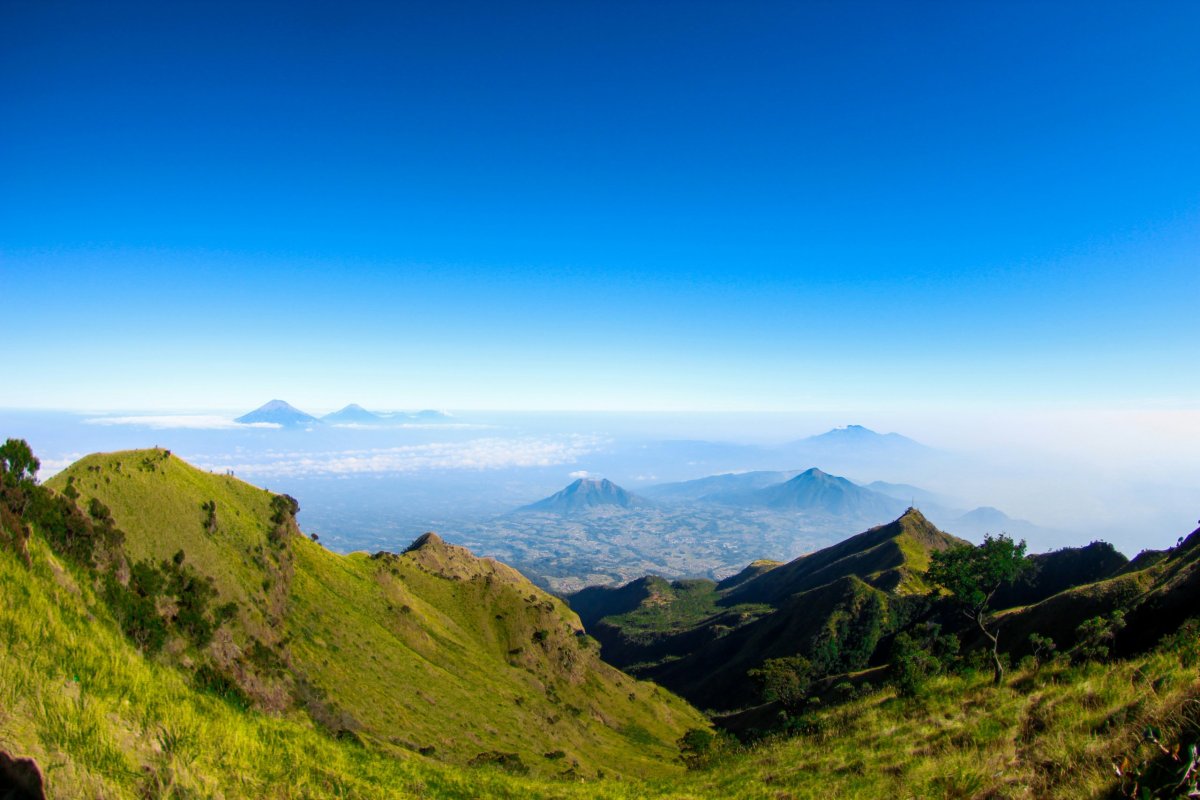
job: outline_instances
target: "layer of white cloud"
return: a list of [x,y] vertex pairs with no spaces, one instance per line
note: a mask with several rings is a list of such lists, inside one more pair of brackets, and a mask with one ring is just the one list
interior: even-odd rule
[[322,475],[347,475],[377,473],[408,473],[429,470],[487,470],[523,467],[540,467],[571,463],[596,450],[607,440],[592,436],[573,435],[553,438],[484,438],[461,442],[442,442],[374,449],[266,455],[255,461],[227,461],[197,464],[202,468],[221,472],[229,470],[241,475],[298,477]]
[[494,429],[499,426],[486,424],[470,423],[392,423],[386,419],[379,423],[334,423],[331,427],[343,429],[361,430],[426,429],[449,430],[475,430]]
[[570,472],[568,476],[573,479],[581,479],[589,477],[591,473],[587,470],[578,470]]
[[155,429],[192,429],[213,430],[251,428],[280,428],[280,424],[263,422],[243,424],[224,417],[212,415],[141,415],[133,416],[92,417],[83,420],[84,424],[110,426],[137,426]]

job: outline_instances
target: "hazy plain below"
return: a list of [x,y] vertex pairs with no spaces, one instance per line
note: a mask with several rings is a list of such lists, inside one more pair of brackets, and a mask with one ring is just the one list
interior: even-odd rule
[[[251,427],[232,422],[241,410],[190,412],[59,412],[0,410],[0,436],[26,438],[43,461],[43,479],[86,453],[161,445],[204,469],[233,472],[249,482],[299,498],[301,525],[337,551],[398,549],[427,529],[523,567],[557,588],[624,579],[648,572],[718,576],[756,558],[790,558],[858,531],[851,523],[733,509],[655,509],[634,514],[604,513],[585,520],[542,515],[514,519],[512,510],[552,494],[580,476],[606,477],[636,494],[656,485],[738,471],[820,469],[862,484],[878,481],[910,485],[960,511],[990,506],[1030,525],[1020,528],[1036,551],[1104,538],[1131,556],[1141,549],[1166,547],[1194,526],[1200,507],[1200,414],[1188,411],[1095,412],[1075,410],[906,415],[811,413],[634,413],[454,412],[444,419],[367,424],[315,424],[297,428]],[[868,427],[823,437],[829,430],[857,424]]]

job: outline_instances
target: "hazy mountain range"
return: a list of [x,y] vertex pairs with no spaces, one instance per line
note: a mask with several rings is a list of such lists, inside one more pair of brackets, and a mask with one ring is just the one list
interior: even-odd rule
[[351,403],[341,409],[319,418],[298,409],[283,400],[275,399],[233,420],[241,424],[271,424],[286,428],[302,427],[322,423],[348,425],[383,425],[398,421],[435,421],[448,419],[450,415],[445,412],[432,410],[423,410],[415,412],[399,412],[377,413],[369,411],[357,404]]
[[[589,584],[607,584],[633,578],[639,570],[671,578],[702,577],[721,579],[734,574],[746,561],[758,558],[786,560],[828,545],[854,531],[894,519],[912,504],[946,531],[977,541],[987,533],[1004,533],[1041,542],[1062,540],[1064,534],[1010,517],[990,506],[966,511],[919,487],[878,481],[863,485],[814,467],[806,470],[765,471],[719,474],[693,480],[646,487],[636,494],[607,479],[580,478],[553,494],[489,521],[466,526],[461,533],[472,547],[515,563],[538,582],[557,591],[570,591]],[[842,436],[869,441],[875,435],[861,427],[837,430],[833,441],[843,441]],[[911,440],[896,436],[893,447],[910,447]]]

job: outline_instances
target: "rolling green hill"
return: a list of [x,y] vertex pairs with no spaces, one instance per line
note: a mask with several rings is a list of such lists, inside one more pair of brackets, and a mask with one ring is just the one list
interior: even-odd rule
[[164,562],[183,551],[183,563],[213,581],[220,601],[236,604],[236,614],[199,653],[167,652],[178,663],[203,663],[210,683],[227,688],[261,710],[286,714],[301,709],[333,734],[377,740],[463,764],[492,752],[514,753],[534,772],[656,774],[676,770],[677,740],[687,729],[706,726],[706,721],[683,702],[649,684],[635,681],[601,661],[573,611],[511,569],[426,534],[404,553],[335,555],[299,533],[294,521],[295,502],[227,476],[203,473],[161,449],[95,455],[84,458],[47,482],[50,489],[79,492],[78,504],[103,503],[122,532],[129,561]]
[[[1200,700],[1200,530],[1140,570],[1080,586],[1002,614],[1008,642],[1057,620],[1064,631],[1080,615],[1125,610],[1129,622],[1108,655],[1023,659],[997,688],[967,654],[953,670],[931,674],[912,691],[898,693],[884,665],[842,676],[788,711],[769,705],[755,709],[756,720],[776,732],[749,745],[706,735],[703,718],[661,689],[629,680],[597,661],[573,614],[511,570],[426,534],[403,554],[336,556],[298,534],[293,501],[188,467],[160,450],[89,457],[44,488],[0,465],[0,798],[524,798],[554,800],[865,798],[1184,798],[1195,792]],[[809,639],[865,644],[874,637],[845,635],[920,597],[848,573],[789,596],[772,612],[719,638],[745,637],[725,655],[786,653],[788,642]],[[648,581],[639,589],[678,612],[656,619],[636,596],[623,607],[643,632],[721,612],[725,594],[780,567],[762,564],[723,586]],[[164,623],[162,642],[131,636]],[[421,712],[443,727],[421,728]],[[665,740],[692,725],[682,742]],[[189,527],[212,548],[185,536]],[[540,716],[565,711],[559,723]]]

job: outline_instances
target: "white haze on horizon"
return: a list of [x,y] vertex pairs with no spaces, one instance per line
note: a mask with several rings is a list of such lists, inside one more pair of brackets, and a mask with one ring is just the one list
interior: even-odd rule
[[[942,457],[845,477],[864,482],[879,480],[912,484],[948,498],[965,508],[993,506],[1013,517],[1072,534],[1064,539],[1080,545],[1097,538],[1110,541],[1131,556],[1144,548],[1163,549],[1196,528],[1200,515],[1200,408],[1105,409],[1060,407],[1043,408],[816,411],[794,413],[599,414],[609,435],[691,439],[774,446],[856,423],[880,433],[898,433],[938,451]],[[580,414],[563,414],[557,423],[583,427],[596,418]],[[803,469],[822,464],[797,464],[788,468]]]
[[[63,427],[41,455],[44,478],[70,463],[86,449],[122,449],[154,443],[166,445],[210,468],[293,475],[338,473],[349,476],[389,470],[411,474],[428,469],[500,469],[562,465],[563,485],[591,469],[590,454],[607,448],[606,442],[685,439],[773,446],[856,423],[881,433],[897,432],[939,451],[941,457],[893,466],[871,473],[846,474],[851,480],[908,483],[945,496],[963,509],[992,505],[1010,516],[1071,533],[1067,540],[1075,544],[1106,538],[1132,557],[1141,548],[1164,548],[1195,528],[1200,514],[1200,408],[1099,409],[1073,408],[872,409],[783,413],[644,413],[460,412],[443,437],[430,430],[412,431],[431,438],[411,443],[379,442],[353,452],[314,442],[286,455],[275,448],[300,444],[302,439],[285,431],[259,430],[248,449],[236,453],[212,449],[250,437],[250,432],[211,412],[182,415],[144,413],[136,416],[74,417],[84,428]],[[4,435],[24,436],[19,423],[6,423]],[[78,433],[88,429],[104,436],[81,439]],[[824,464],[787,464],[796,470]]]

